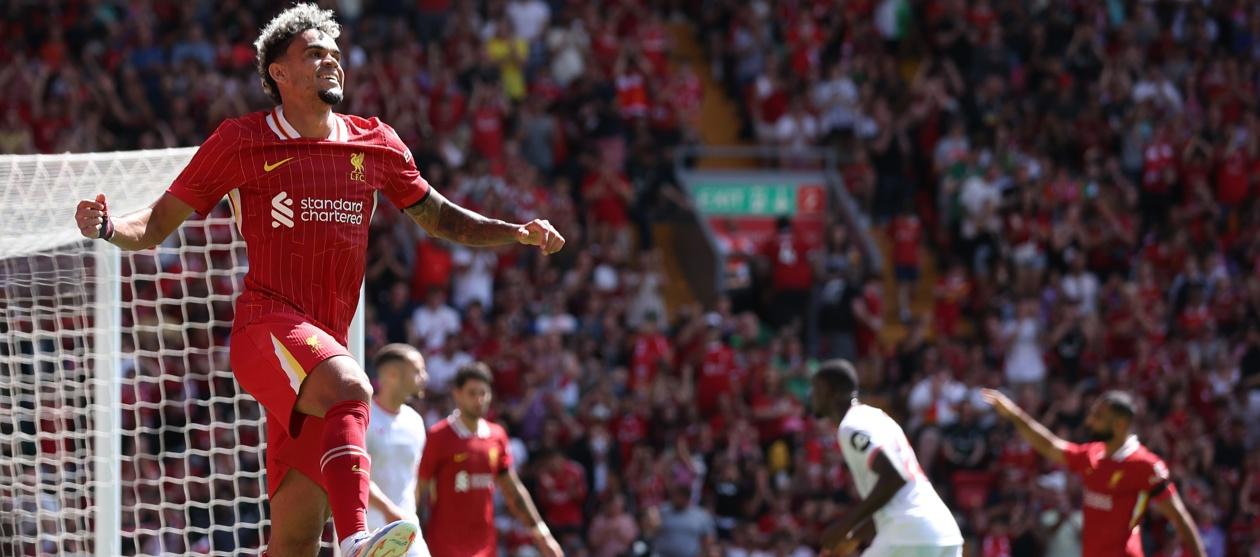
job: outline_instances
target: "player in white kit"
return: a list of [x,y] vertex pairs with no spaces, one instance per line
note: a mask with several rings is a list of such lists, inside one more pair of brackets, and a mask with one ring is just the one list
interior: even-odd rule
[[862,557],[962,557],[963,538],[953,515],[925,476],[901,427],[880,409],[862,404],[858,399],[856,370],[847,360],[824,361],[812,381],[812,403],[815,415],[839,421],[838,440],[846,463],[863,500],[823,534],[822,544],[825,555],[842,556],[854,551],[860,543],[859,531],[868,527],[868,520],[874,519],[875,538]]
[[[373,362],[378,379],[371,405],[366,447],[372,462],[367,522],[370,528],[377,528],[397,520],[407,520],[419,524],[417,513],[418,470],[426,439],[426,428],[422,417],[412,408],[405,403],[410,397],[423,394],[428,378],[424,359],[418,350],[406,344],[388,344],[379,350]],[[429,551],[421,536],[417,536],[406,557],[429,557]]]

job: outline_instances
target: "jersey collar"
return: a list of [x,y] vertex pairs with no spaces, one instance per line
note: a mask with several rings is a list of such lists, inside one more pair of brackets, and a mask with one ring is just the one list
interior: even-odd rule
[[[461,438],[466,439],[472,437],[474,433],[468,429],[460,419],[460,413],[457,408],[447,419],[453,431]],[[483,419],[479,419],[477,425],[475,436],[481,439],[485,439],[490,437],[490,428],[488,423]]]
[[[265,117],[267,125],[281,141],[300,138],[300,134],[285,118],[282,106],[275,106]],[[338,142],[345,142],[348,138],[348,131],[343,120],[334,113],[330,113],[330,133],[324,140]]]
[[376,397],[372,397],[371,401],[372,405],[388,415],[393,416],[397,416],[401,413],[402,409],[401,406],[398,411],[392,411],[385,407],[380,403]]
[[1140,448],[1140,443],[1136,435],[1130,435],[1119,449],[1109,457],[1115,461],[1122,461],[1124,460],[1136,452]]

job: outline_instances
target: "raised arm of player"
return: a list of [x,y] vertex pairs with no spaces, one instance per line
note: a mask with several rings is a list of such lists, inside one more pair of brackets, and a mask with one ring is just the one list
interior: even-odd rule
[[998,415],[1011,422],[1022,437],[1031,444],[1036,451],[1046,458],[1058,464],[1066,464],[1065,452],[1069,446],[1068,442],[1058,437],[1034,419],[1029,416],[1017,405],[1002,393],[991,389],[982,389],[981,394],[984,400],[992,406]]
[[555,253],[563,247],[565,240],[547,220],[537,219],[525,224],[514,224],[480,215],[448,200],[435,189],[431,189],[424,198],[406,209],[407,214],[431,235],[469,246],[484,247],[518,243],[540,247],[545,255]]
[[498,475],[496,479],[497,487],[503,494],[508,507],[513,516],[533,530],[535,544],[544,557],[563,557],[563,551],[553,537],[542,519],[527,490],[520,480],[514,469],[509,468]]
[[202,144],[168,189],[149,207],[124,215],[115,216],[110,211],[104,194],[99,192],[93,200],[81,200],[76,207],[76,226],[82,235],[92,239],[103,238],[121,248],[128,250],[147,249],[160,244],[196,210],[206,215],[228,192],[244,180],[239,171],[240,124],[232,119],[223,122]]
[[105,195],[99,192],[93,200],[82,200],[78,202],[75,215],[76,225],[83,237],[92,239],[103,238],[122,249],[131,250],[148,249],[159,244],[187,219],[194,209],[183,201],[166,192],[148,207],[122,216],[114,216],[109,213]]
[[1156,500],[1153,504],[1153,508],[1173,524],[1184,547],[1191,548],[1193,557],[1206,557],[1205,548],[1194,522],[1178,494],[1174,491],[1169,497]]
[[908,482],[902,471],[891,462],[882,450],[874,454],[871,464],[872,470],[877,474],[878,479],[870,494],[836,524],[823,533],[821,541],[823,550],[842,555],[856,548],[860,527],[870,520],[875,513],[892,499]]

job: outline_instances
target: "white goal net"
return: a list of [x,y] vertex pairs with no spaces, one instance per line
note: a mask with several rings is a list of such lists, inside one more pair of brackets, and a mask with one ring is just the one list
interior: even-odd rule
[[242,392],[229,371],[227,349],[234,299],[246,271],[245,251],[226,202],[205,218],[195,215],[157,249],[129,253],[102,242],[80,238],[72,218],[76,201],[106,192],[111,214],[120,215],[143,207],[158,197],[189,160],[194,148],[140,152],[47,156],[0,156],[0,391],[0,557],[38,555],[256,555],[269,524],[265,502],[263,413],[253,398]]

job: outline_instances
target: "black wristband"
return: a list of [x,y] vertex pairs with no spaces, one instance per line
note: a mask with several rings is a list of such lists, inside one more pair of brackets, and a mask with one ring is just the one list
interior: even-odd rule
[[102,215],[102,222],[99,229],[99,238],[108,241],[111,239],[114,234],[115,229],[108,215]]

